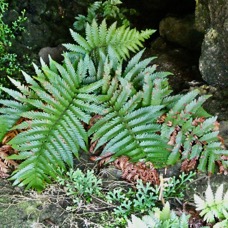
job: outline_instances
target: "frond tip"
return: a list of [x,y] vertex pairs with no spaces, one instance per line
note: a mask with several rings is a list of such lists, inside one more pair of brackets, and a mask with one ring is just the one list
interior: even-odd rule
[[70,51],[76,54],[88,55],[96,57],[101,54],[118,57],[120,59],[125,59],[130,56],[130,51],[134,52],[138,51],[140,47],[143,47],[142,43],[144,40],[149,38],[151,34],[152,34],[156,31],[149,29],[140,32],[135,29],[126,28],[126,26],[122,26],[118,28],[116,27],[116,23],[114,23],[108,28],[105,20],[103,20],[100,27],[94,19],[92,24],[86,24],[86,38],[82,37],[79,33],[70,30],[72,36],[74,40],[77,44],[65,44],[64,46]]

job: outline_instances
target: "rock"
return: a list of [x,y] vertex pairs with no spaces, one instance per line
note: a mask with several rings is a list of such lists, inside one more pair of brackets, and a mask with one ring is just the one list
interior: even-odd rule
[[[25,24],[26,28],[26,32],[23,33],[21,39],[20,38],[20,43],[23,43],[23,48],[26,49],[31,50],[35,50],[43,46],[48,45],[50,37],[52,36],[51,32],[48,25],[45,23],[40,22],[39,24],[34,24],[28,17],[28,19]],[[18,50],[16,51],[20,51],[22,50]]]
[[186,201],[190,200],[189,201],[193,200],[193,198],[194,194],[201,195],[206,191],[208,184],[210,184],[212,188],[213,192],[215,192],[218,187],[222,184],[224,184],[224,192],[226,192],[228,188],[228,176],[224,175],[214,175],[210,177],[205,175],[206,174],[197,174],[197,175],[192,183],[190,183],[190,189],[186,191],[188,192],[186,194],[187,199]]
[[228,149],[228,121],[221,121],[220,124],[220,134],[223,138],[224,139],[224,143],[227,149]]
[[[221,31],[221,29],[217,29],[213,28],[209,29],[205,36],[202,46],[202,51],[201,56],[199,62],[199,68],[202,74],[203,79],[208,83],[211,85],[223,88],[227,88],[228,86],[228,22],[227,25],[227,33],[225,36],[224,31]],[[228,18],[228,13],[227,16]]]
[[[228,88],[228,0],[217,0],[211,1],[203,0],[199,0],[196,8],[196,23],[198,25],[198,29],[206,32],[201,51],[201,56],[199,62],[199,67],[203,78],[208,84],[216,86],[222,88]],[[202,27],[199,26],[201,22],[204,23]],[[197,15],[202,15],[198,17]]]
[[198,31],[205,33],[207,28],[210,26],[210,17],[208,5],[209,0],[198,0],[196,1],[195,14],[195,25]]
[[188,15],[187,17],[181,18],[171,17],[167,17],[162,20],[159,25],[159,32],[162,37],[166,40],[173,43],[177,44],[185,48],[187,48],[191,50],[200,50],[201,45],[203,38],[203,37],[202,33],[201,33],[195,29],[194,20],[194,16],[192,15]]
[[157,65],[157,71],[169,71],[174,75],[169,76],[169,81],[173,90],[175,91],[175,93],[189,88],[188,82],[194,80],[200,80],[200,74],[198,68],[198,53],[192,52],[183,48],[178,48],[166,42],[163,38],[159,37],[152,44],[151,49],[147,51],[147,56],[154,56],[158,57],[152,62]]
[[166,17],[168,15],[184,15],[190,13],[194,13],[195,5],[195,4],[194,0],[189,1],[177,0],[171,0],[173,1],[167,0],[134,0],[124,0],[123,3],[128,8],[133,8],[137,10],[138,14],[133,16],[131,20],[133,23],[135,20],[135,24],[140,28],[146,28],[151,27],[149,28],[158,29],[158,25],[162,18]]
[[45,192],[39,193],[33,191],[29,191],[25,192],[24,189],[17,187],[13,187],[11,182],[0,178],[0,225],[1,228],[19,228],[58,227],[64,228],[75,227],[85,227],[85,219],[72,213],[67,211],[66,208],[70,203],[72,204],[65,194],[65,192],[56,185],[49,186],[49,187]]
[[49,54],[50,56],[53,60],[54,60],[60,64],[63,59],[63,54],[62,56],[63,52],[67,49],[62,45],[61,44],[56,47],[45,47],[40,50],[38,54],[40,58],[42,58],[45,63],[48,64],[49,62]]
[[14,21],[24,8],[26,12],[27,21],[23,23],[25,31],[18,34],[17,35],[14,47],[17,46],[17,48],[12,50],[15,53],[20,57],[25,53],[31,54],[31,56],[34,51],[36,53],[43,47],[49,46],[54,47],[61,43],[69,42],[73,42],[68,28],[72,27],[72,26],[76,16],[79,14],[83,14],[91,1],[92,0],[74,0],[70,1],[62,0],[43,0],[37,1],[33,0],[29,1],[19,1],[13,0],[9,2],[9,11],[4,14],[4,20],[8,23]]

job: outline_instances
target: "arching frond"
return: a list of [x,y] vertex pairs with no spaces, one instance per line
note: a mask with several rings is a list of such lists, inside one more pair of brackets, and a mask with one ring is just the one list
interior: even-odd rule
[[88,59],[81,59],[78,63],[75,69],[66,57],[64,67],[59,64],[52,61],[52,69],[54,65],[56,70],[52,71],[47,65],[42,66],[42,74],[34,79],[27,75],[26,76],[31,83],[28,87],[36,94],[35,98],[30,97],[25,101],[37,109],[35,110],[25,111],[20,115],[29,120],[18,125],[15,128],[27,130],[14,137],[10,142],[13,148],[19,151],[19,155],[13,155],[12,159],[27,159],[21,163],[11,179],[15,180],[14,184],[25,185],[41,190],[44,186],[44,181],[50,182],[50,178],[56,177],[58,167],[65,169],[66,165],[73,167],[73,155],[78,156],[78,152],[80,148],[86,151],[88,141],[87,134],[81,122],[89,123],[90,117],[89,113],[101,112],[102,108],[95,104],[99,103],[99,99],[92,93],[102,86],[102,80],[86,85],[82,85],[83,80],[87,75],[89,67],[88,62],[91,63]]
[[70,30],[72,36],[74,40],[77,44],[65,44],[65,46],[69,51],[73,52],[78,55],[79,54],[85,55],[87,54],[94,57],[95,61],[100,54],[110,55],[110,57],[114,55],[121,59],[125,59],[129,57],[130,51],[134,52],[138,50],[142,47],[142,43],[144,40],[149,38],[152,33],[154,33],[154,30],[149,29],[140,32],[135,29],[126,28],[126,26],[116,27],[116,23],[114,23],[108,28],[105,20],[102,21],[101,25],[98,25],[94,19],[92,24],[87,24],[86,29],[86,38],[82,37],[79,33]]

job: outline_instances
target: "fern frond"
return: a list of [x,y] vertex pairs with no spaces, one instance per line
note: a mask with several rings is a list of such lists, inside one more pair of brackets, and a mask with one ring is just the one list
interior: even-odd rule
[[118,28],[116,27],[116,23],[114,23],[108,28],[105,20],[102,21],[101,25],[98,25],[94,19],[92,24],[86,24],[86,36],[85,38],[80,35],[72,30],[70,30],[72,36],[74,40],[77,44],[65,44],[65,46],[69,51],[73,52],[77,55],[78,54],[93,56],[96,60],[102,53],[106,55],[113,56],[113,52],[120,59],[126,59],[129,55],[130,51],[134,52],[140,49],[138,48],[142,46],[142,42],[146,39],[148,39],[150,35],[155,31],[153,30],[147,30],[139,32],[135,29],[126,28],[124,25]]
[[38,86],[30,85],[30,89],[34,92],[39,99],[27,98],[27,103],[38,109],[34,111],[25,111],[20,115],[30,120],[29,127],[24,123],[17,126],[20,129],[24,127],[25,131],[19,134],[10,141],[11,146],[19,151],[19,155],[13,155],[12,158],[15,159],[27,158],[19,166],[11,178],[14,182],[14,184],[25,185],[29,188],[31,187],[40,190],[44,187],[44,182],[50,182],[50,178],[56,178],[58,166],[65,169],[67,165],[72,167],[73,163],[73,155],[78,156],[78,152],[80,148],[86,151],[88,140],[86,132],[81,122],[89,123],[90,117],[89,113],[102,112],[102,107],[95,104],[100,102],[93,93],[102,86],[102,81],[97,81],[91,84],[86,85],[82,85],[83,78],[87,77],[90,61],[86,58],[79,61],[76,70],[66,57],[64,67],[54,61],[50,64],[54,65],[58,72],[54,72],[47,66],[43,64],[41,77],[37,76],[35,80]]
[[198,195],[194,195],[194,199],[196,206],[196,210],[201,211],[199,215],[203,216],[205,221],[210,222],[215,222],[215,219],[223,220],[227,218],[228,208],[228,192],[227,190],[223,197],[223,184],[221,184],[217,189],[215,195],[213,192],[210,185],[208,185],[208,186],[205,193],[205,199],[200,198]]
[[[107,107],[106,112],[101,119],[96,122],[90,129],[88,133],[93,136],[92,141],[98,141],[96,145],[95,150],[101,147],[103,147],[101,155],[102,156],[110,152],[116,157],[123,155],[129,156],[134,161],[144,158],[157,164],[161,163],[165,163],[169,152],[166,148],[167,146],[162,140],[160,136],[155,134],[159,129],[159,125],[155,123],[156,118],[161,115],[160,110],[163,106],[150,106],[141,108],[137,108],[137,103],[134,102],[142,100],[142,94],[139,92],[132,97],[130,91],[129,83],[124,83],[124,79],[119,80],[113,79],[112,84],[118,83],[118,88],[115,96],[110,93],[111,99],[107,98],[107,102],[103,105]],[[107,91],[108,95],[109,91]]]
[[20,89],[22,93],[15,91],[14,90],[2,87],[0,89],[15,99],[16,100],[10,100],[6,99],[6,100],[1,99],[0,102],[1,105],[0,110],[1,115],[0,116],[0,123],[1,127],[0,132],[0,138],[2,139],[4,136],[13,126],[21,116],[23,112],[27,111],[32,109],[32,106],[24,102],[27,96],[31,96],[34,94],[27,87],[16,81],[12,79],[10,79],[12,83]]

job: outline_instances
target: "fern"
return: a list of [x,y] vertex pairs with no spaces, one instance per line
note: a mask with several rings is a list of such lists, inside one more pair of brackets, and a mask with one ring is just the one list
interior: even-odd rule
[[[162,125],[161,132],[162,137],[166,139],[173,147],[168,159],[167,164],[174,165],[179,159],[183,160],[190,159],[190,160],[195,158],[199,161],[198,170],[205,172],[214,173],[215,169],[215,163],[221,159],[221,155],[227,155],[228,151],[222,149],[222,145],[218,138],[218,131],[214,131],[216,119],[216,117],[205,118],[210,115],[204,113],[202,105],[210,96],[202,96],[197,98],[199,92],[195,90],[183,96],[175,103],[168,113],[164,124]],[[199,110],[205,114],[202,120],[198,122],[197,121],[201,116],[196,113],[199,113]],[[227,166],[223,160],[224,167]]]
[[[106,108],[106,114],[92,126],[88,133],[89,135],[93,134],[92,141],[93,142],[98,140],[95,151],[101,146],[105,145],[102,151],[101,156],[111,152],[111,153],[115,154],[114,157],[125,155],[131,157],[133,161],[136,161],[143,158],[150,161],[154,162],[154,164],[164,164],[168,154],[167,146],[156,133],[159,129],[159,125],[154,122],[162,114],[161,110],[162,106],[152,106],[137,108],[142,99],[142,93],[140,92],[132,95],[132,85],[127,81],[123,79],[119,80],[114,77],[106,93],[107,101],[105,104]],[[115,88],[115,91],[113,95],[113,88]]]
[[10,179],[14,180],[14,184],[27,185],[27,188],[33,187],[40,190],[44,187],[44,180],[50,183],[50,177],[56,178],[57,173],[56,169],[59,167],[66,169],[66,164],[72,168],[73,162],[73,155],[78,156],[79,147],[86,151],[88,140],[86,132],[83,127],[82,122],[88,123],[90,119],[89,113],[96,111],[101,112],[102,109],[95,104],[100,102],[92,93],[102,85],[102,80],[86,85],[82,85],[83,79],[87,77],[88,69],[87,58],[79,60],[75,69],[69,60],[65,57],[65,67],[53,61],[51,63],[53,70],[44,65],[42,68],[42,73],[34,79],[26,75],[31,84],[28,87],[38,96],[35,98],[30,97],[24,100],[38,110],[25,111],[20,115],[30,120],[15,126],[16,129],[27,129],[15,137],[10,142],[13,148],[19,151],[19,155],[13,155],[10,159],[27,159],[21,163],[16,171]]
[[195,194],[194,196],[194,200],[196,205],[196,210],[201,211],[199,216],[203,216],[204,220],[211,223],[215,223],[215,219],[221,220],[213,227],[226,227],[228,223],[228,217],[227,219],[228,213],[228,191],[223,195],[223,184],[221,184],[217,189],[215,194],[214,195],[210,185],[209,184],[205,193],[205,199],[200,198],[199,196]]
[[82,15],[77,15],[79,16],[75,17],[76,20],[73,25],[74,29],[78,31],[83,30],[84,30],[85,26],[87,22],[90,23],[95,19],[99,22],[104,18],[108,21],[112,22],[116,20],[118,24],[123,25],[130,25],[130,23],[126,17],[125,14],[127,13],[131,14],[135,14],[135,10],[131,9],[122,8],[118,7],[123,3],[119,0],[106,0],[104,1],[96,1],[91,4],[88,8],[86,16]]
[[[5,88],[0,88],[14,98],[14,100],[0,100],[3,107],[0,108],[0,123],[5,122],[0,133],[1,139],[8,130],[18,129],[23,131],[8,143],[19,153],[10,157],[14,159],[23,160],[11,178],[15,184],[24,185],[28,188],[44,189],[45,182],[49,182],[58,175],[57,171],[59,167],[65,170],[73,165],[73,156],[79,157],[79,150],[87,151],[89,136],[95,145],[95,151],[101,151],[101,158],[108,153],[112,154],[114,158],[124,155],[129,157],[133,161],[143,160],[152,162],[155,166],[160,167],[176,163],[180,160],[198,159],[199,163],[198,170],[214,172],[216,161],[221,161],[222,155],[227,155],[228,151],[222,149],[221,144],[217,138],[218,132],[214,130],[217,117],[210,117],[201,106],[209,96],[199,96],[197,90],[184,95],[173,96],[167,81],[168,72],[156,72],[156,65],[150,65],[154,57],[141,60],[144,50],[137,53],[125,64],[123,60],[128,58],[130,51],[135,52],[142,46],[142,41],[152,35],[152,29],[141,32],[124,27],[117,28],[115,22],[108,29],[105,20],[99,26],[95,20],[91,25],[86,26],[86,39],[71,30],[72,35],[77,44],[67,44],[66,46],[71,52],[65,54],[63,66],[51,60],[48,67],[41,59],[41,70],[34,64],[36,76],[32,77],[25,73],[23,74],[28,85],[23,85],[19,82],[11,79],[12,83],[17,87],[19,91]],[[102,116],[87,132],[83,123],[89,123],[93,114],[98,114]],[[25,121],[18,125],[14,126],[16,121],[21,117],[25,117]],[[227,167],[227,162],[222,161],[223,165]]]
[[0,137],[1,141],[4,136],[13,126],[21,116],[22,113],[31,109],[31,105],[23,103],[26,98],[26,96],[31,95],[29,90],[19,82],[16,82],[14,79],[10,78],[11,82],[14,83],[17,88],[18,88],[25,93],[23,94],[17,91],[3,87],[0,88],[3,92],[4,91],[11,96],[15,100],[8,100],[10,99],[5,100],[1,99],[0,103],[2,106],[0,109],[1,116],[0,117],[1,128],[0,129]]
[[153,30],[147,30],[139,32],[135,29],[131,29],[124,26],[117,28],[115,22],[108,28],[105,20],[103,20],[100,27],[94,19],[92,24],[87,24],[86,29],[86,38],[82,37],[79,33],[77,33],[72,30],[70,30],[72,36],[77,45],[73,44],[65,44],[65,47],[76,55],[80,54],[84,56],[85,54],[93,56],[94,61],[98,59],[100,55],[105,54],[103,55],[108,55],[111,57],[115,56],[119,59],[125,59],[130,56],[130,51],[134,52],[138,50],[143,46],[142,43],[145,39],[148,39],[150,35],[155,31]]
[[128,224],[127,228],[136,228],[140,227],[151,228],[165,228],[169,227],[180,228],[188,228],[188,221],[189,217],[184,214],[183,214],[179,217],[172,211],[170,210],[170,206],[168,202],[167,202],[161,211],[159,208],[154,208],[154,212],[152,212],[148,215],[143,216],[142,219],[139,218],[134,215],[132,215],[132,221],[128,220]]

